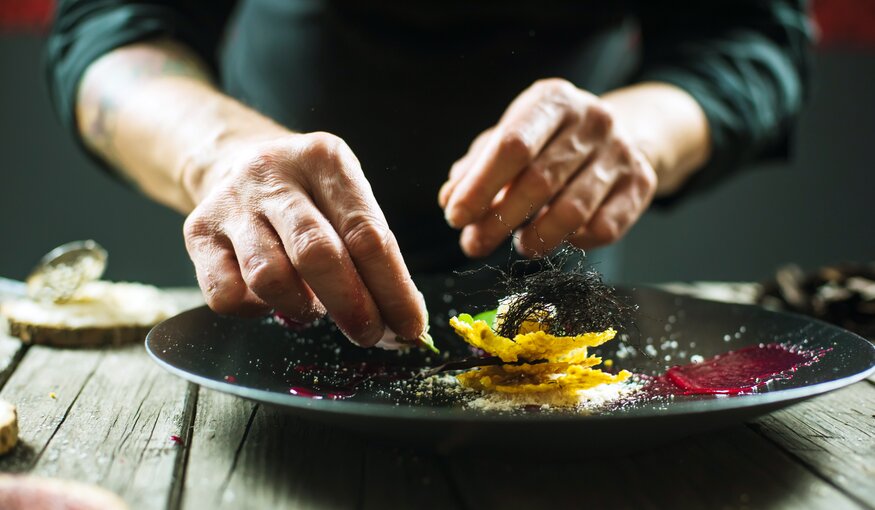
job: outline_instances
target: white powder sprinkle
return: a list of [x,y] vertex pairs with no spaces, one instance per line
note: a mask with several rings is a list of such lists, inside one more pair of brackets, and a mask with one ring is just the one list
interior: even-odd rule
[[543,411],[566,411],[572,408],[579,413],[588,414],[595,412],[607,405],[631,394],[641,388],[640,383],[625,381],[620,383],[604,384],[588,389],[578,391],[578,400],[575,406],[569,406],[566,396],[560,392],[528,393],[510,394],[495,392],[485,393],[465,404],[465,408],[487,411],[512,411],[527,407],[535,407]]

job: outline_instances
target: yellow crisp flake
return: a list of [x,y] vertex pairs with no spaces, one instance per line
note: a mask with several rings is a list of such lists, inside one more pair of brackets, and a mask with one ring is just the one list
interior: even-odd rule
[[[514,372],[507,372],[503,366],[495,366],[476,368],[456,376],[458,381],[464,386],[481,391],[494,391],[502,393],[531,393],[558,392],[569,397],[575,396],[578,391],[609,383],[618,383],[626,380],[631,374],[627,371],[622,371],[615,375],[607,373],[597,369],[572,365],[564,372],[553,373],[543,372],[536,373]],[[524,365],[520,367],[536,367],[539,365]]]
[[[526,321],[520,328],[520,332],[512,339],[498,335],[485,321],[478,320],[467,322],[454,317],[450,321],[451,326],[467,343],[501,359],[505,364],[475,368],[456,376],[458,381],[464,386],[475,390],[508,394],[538,394],[564,405],[574,405],[577,401],[579,391],[605,384],[623,382],[632,375],[624,370],[615,375],[592,368],[602,362],[601,358],[587,353],[587,348],[597,346],[613,339],[617,335],[614,329],[571,336],[558,336],[550,334],[545,326],[535,321]],[[517,363],[521,361],[538,361],[538,363]]]
[[518,334],[512,339],[497,335],[485,321],[477,320],[470,324],[453,317],[449,322],[458,335],[471,345],[499,358],[505,362],[515,362],[521,359],[528,360],[566,361],[572,363],[577,363],[587,358],[586,348],[598,346],[615,338],[616,332],[612,327],[602,332],[595,332],[572,336],[554,336],[541,329]]
[[506,359],[498,353],[509,353],[514,350],[515,348],[513,341],[504,337],[495,334],[491,327],[485,321],[477,320],[470,324],[462,321],[456,317],[452,317],[449,322],[454,329],[467,343],[492,355],[499,356],[504,362],[517,361],[516,357],[511,358],[508,354]]

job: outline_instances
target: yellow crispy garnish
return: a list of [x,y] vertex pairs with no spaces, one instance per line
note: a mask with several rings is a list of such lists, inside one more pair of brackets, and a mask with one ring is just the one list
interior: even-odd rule
[[[627,371],[622,371],[616,375],[606,373],[600,370],[576,365],[571,365],[564,373],[531,373],[521,372],[509,373],[506,366],[492,366],[476,368],[458,375],[457,379],[466,387],[484,391],[495,391],[503,393],[535,393],[551,391],[560,391],[564,393],[573,394],[580,390],[588,389],[602,384],[621,382],[627,379],[631,374]],[[516,368],[524,366],[535,367],[539,365],[522,365]]]
[[542,330],[523,332],[511,339],[498,335],[485,321],[477,320],[467,323],[454,316],[450,322],[456,333],[472,346],[479,348],[491,355],[499,357],[503,362],[515,362],[521,360],[536,360],[579,362],[586,358],[586,348],[598,346],[614,338],[616,331],[610,328],[602,332],[596,332],[573,336],[554,336]]
[[501,359],[505,364],[475,368],[458,375],[457,379],[463,386],[477,390],[507,394],[527,394],[550,395],[550,401],[564,405],[573,405],[577,403],[578,392],[604,384],[622,382],[632,374],[624,370],[615,375],[592,368],[602,362],[601,358],[587,353],[587,348],[597,346],[613,339],[617,333],[614,329],[571,336],[557,336],[551,334],[536,321],[524,321],[518,334],[512,339],[500,336],[484,320],[469,320],[471,316],[466,316],[464,321],[457,317],[450,318],[450,325],[467,343]]

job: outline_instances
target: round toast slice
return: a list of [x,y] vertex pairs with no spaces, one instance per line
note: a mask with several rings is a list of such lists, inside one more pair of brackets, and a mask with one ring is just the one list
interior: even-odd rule
[[176,303],[160,290],[152,286],[134,283],[120,283],[100,281],[87,284],[78,293],[73,301],[62,303],[40,302],[27,299],[17,299],[0,304],[0,314],[7,318],[10,334],[19,338],[26,343],[66,347],[94,347],[142,342],[149,329],[159,322],[175,314],[178,310]]

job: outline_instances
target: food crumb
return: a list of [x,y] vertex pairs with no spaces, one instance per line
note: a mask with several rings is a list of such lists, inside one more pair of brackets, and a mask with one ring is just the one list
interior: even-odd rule
[[56,393],[55,392],[51,392],[50,391],[49,396],[52,399],[56,399],[57,397]]

